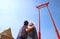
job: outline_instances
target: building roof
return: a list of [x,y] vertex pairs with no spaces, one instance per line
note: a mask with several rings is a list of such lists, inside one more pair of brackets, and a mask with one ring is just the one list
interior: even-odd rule
[[3,36],[13,38],[10,27],[9,29],[5,30],[4,31],[0,33],[0,39],[2,35]]

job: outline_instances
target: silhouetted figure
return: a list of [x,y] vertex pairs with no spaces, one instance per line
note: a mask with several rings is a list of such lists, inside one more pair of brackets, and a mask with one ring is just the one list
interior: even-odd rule
[[27,39],[27,34],[26,29],[28,25],[28,21],[24,21],[24,24],[21,30],[18,35],[17,39]]
[[27,39],[38,39],[37,34],[36,28],[35,27],[33,23],[31,22],[30,21],[28,28],[26,30],[28,33]]

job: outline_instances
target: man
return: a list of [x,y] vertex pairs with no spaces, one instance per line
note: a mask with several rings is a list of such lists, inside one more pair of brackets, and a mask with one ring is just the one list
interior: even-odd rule
[[17,39],[27,39],[27,34],[26,29],[28,25],[28,21],[24,21],[24,24],[21,30],[18,35]]

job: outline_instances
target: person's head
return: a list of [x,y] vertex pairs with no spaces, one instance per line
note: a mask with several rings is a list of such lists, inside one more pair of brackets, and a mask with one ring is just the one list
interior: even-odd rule
[[24,25],[28,26],[26,25],[28,25],[28,21],[26,19],[24,22]]
[[29,26],[33,26],[35,25],[31,22],[29,22]]

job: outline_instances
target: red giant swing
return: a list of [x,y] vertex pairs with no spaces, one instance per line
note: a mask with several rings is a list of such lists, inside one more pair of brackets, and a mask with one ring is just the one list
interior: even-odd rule
[[40,26],[40,9],[46,7],[46,8],[48,11],[48,13],[52,22],[54,29],[56,33],[58,39],[60,39],[60,36],[58,31],[56,27],[56,25],[54,21],[52,16],[48,7],[49,2],[47,2],[47,3],[39,5],[40,6],[36,6],[36,7],[38,10],[38,24],[39,22],[38,27],[38,39],[41,39],[41,35]]

